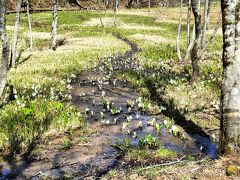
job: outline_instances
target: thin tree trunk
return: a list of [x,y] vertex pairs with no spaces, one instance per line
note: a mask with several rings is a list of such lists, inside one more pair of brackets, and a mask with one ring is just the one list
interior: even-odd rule
[[205,39],[207,27],[208,21],[209,20],[208,17],[208,13],[209,5],[208,7],[209,3],[209,0],[205,0],[204,16],[204,22],[202,32],[202,37],[201,41],[202,45],[201,43],[202,47],[205,43]]
[[106,8],[108,7],[109,3],[109,1],[107,0],[105,0],[105,4]]
[[5,16],[6,12],[5,6],[6,1],[4,0],[0,0],[0,32],[2,43],[2,60],[0,72],[0,97],[2,96],[7,82],[7,70],[9,54],[9,48],[8,39],[6,33],[6,26],[5,28],[6,18]]
[[29,1],[28,0],[26,1],[27,5],[27,13],[28,19],[29,33],[30,45],[30,49],[32,49],[33,45],[33,40],[32,31],[31,20],[29,6]]
[[17,53],[16,55],[17,51],[18,37],[18,36],[20,24],[20,14],[22,2],[22,0],[18,0],[16,11],[16,17],[14,31],[13,40],[11,49],[11,53],[10,66],[11,67],[15,66],[17,58]]
[[104,9],[106,12],[108,5],[108,0],[106,0],[102,1],[104,2]]
[[222,58],[223,64],[223,79],[221,91],[221,149],[223,153],[235,153],[240,150],[240,67],[240,8],[240,4],[239,0],[222,0],[222,12],[223,34],[223,54]]
[[191,45],[190,44],[191,35],[190,34],[190,29],[191,15],[191,0],[188,0],[188,7],[187,22],[187,46]]
[[83,7],[80,2],[81,1],[77,0],[75,1],[77,5],[81,8],[83,8]]
[[113,7],[114,14],[113,17],[113,23],[115,27],[116,25],[116,13],[118,4],[118,0],[114,0]]
[[192,6],[192,10],[194,15],[195,21],[195,35],[196,39],[192,49],[191,55],[192,67],[193,68],[192,75],[192,81],[197,80],[199,78],[200,74],[200,69],[199,64],[200,56],[201,38],[202,33],[201,24],[201,19],[199,3],[200,0],[192,0],[191,4]]
[[178,31],[176,43],[177,53],[179,63],[181,63],[182,60],[180,46],[180,40],[181,32],[182,18],[182,12],[183,0],[181,0],[180,3],[180,11],[179,20]]
[[[100,9],[100,4],[99,0],[97,0],[99,12],[98,11],[99,14],[100,22],[102,26],[103,28],[104,26],[101,16]],[[104,6],[105,8],[105,3]],[[106,12],[106,7],[105,10]]]
[[151,0],[148,0],[148,12],[150,12],[151,4]]
[[133,2],[133,0],[126,0],[126,5],[129,9],[130,8]]
[[190,44],[189,44],[185,54],[184,61],[187,61],[188,60],[193,47],[195,43],[195,37],[196,39],[195,34],[195,24],[194,22],[192,33],[192,40],[191,38]]
[[208,5],[207,18],[207,30],[211,29],[210,28],[210,12],[211,4],[211,0],[208,0]]
[[57,46],[57,29],[58,17],[57,13],[58,9],[58,0],[54,0],[53,11],[53,15],[52,28],[51,43],[50,47],[52,50],[56,50]]
[[200,59],[204,59],[204,56],[205,52],[207,49],[212,40],[215,36],[220,26],[221,22],[221,15],[220,13],[218,21],[211,35],[208,40],[209,41],[206,41],[201,50],[201,56],[202,58]]

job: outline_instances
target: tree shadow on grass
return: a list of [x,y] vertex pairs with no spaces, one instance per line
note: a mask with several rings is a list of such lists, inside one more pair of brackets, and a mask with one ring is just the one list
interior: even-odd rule
[[[186,133],[194,140],[196,145],[200,148],[203,148],[204,153],[213,159],[217,159],[217,147],[212,141],[209,135],[205,131],[204,129],[196,124],[192,120],[188,120],[185,116],[185,113],[190,113],[186,110],[179,109],[175,103],[173,98],[165,98],[165,90],[171,79],[180,79],[187,76],[183,73],[178,73],[166,70],[162,70],[151,68],[145,68],[145,69],[134,71],[128,69],[127,72],[135,77],[142,82],[140,87],[147,89],[148,93],[147,94],[151,101],[155,102],[157,105],[162,106],[167,108],[161,111],[162,114],[174,120],[175,123],[183,128]],[[157,79],[152,77],[152,74],[158,72],[161,71],[159,74]]]

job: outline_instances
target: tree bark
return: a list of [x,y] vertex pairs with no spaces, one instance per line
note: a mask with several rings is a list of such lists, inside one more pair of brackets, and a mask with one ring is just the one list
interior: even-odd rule
[[105,4],[106,9],[109,5],[109,1],[108,0],[104,0]]
[[210,28],[210,12],[211,0],[208,0],[208,5],[207,18],[207,30],[211,29]]
[[148,0],[148,12],[150,12],[151,4],[151,0]]
[[83,7],[80,2],[79,0],[75,0],[76,4],[81,8],[83,8]]
[[29,45],[30,49],[32,49],[33,45],[33,40],[32,31],[31,20],[29,6],[29,1],[28,0],[26,1],[27,5],[27,13],[28,19],[29,33],[30,44]]
[[57,47],[57,31],[58,15],[57,13],[58,9],[58,0],[54,0],[53,11],[53,15],[52,28],[51,43],[50,48],[55,51]]
[[191,45],[190,44],[191,35],[190,34],[190,29],[191,15],[191,0],[188,0],[188,7],[187,22],[187,46]]
[[240,140],[240,67],[240,8],[240,4],[239,0],[222,0],[221,3],[222,8],[223,40],[223,54],[222,58],[223,66],[223,80],[221,90],[221,142],[220,147],[222,152],[227,154],[232,153],[239,152]]
[[183,0],[181,0],[180,3],[180,11],[179,20],[178,31],[176,43],[177,53],[179,63],[181,63],[182,60],[180,46],[180,40],[181,32],[182,18],[182,12]]
[[198,79],[200,75],[200,72],[199,61],[201,57],[200,55],[201,47],[201,37],[202,33],[201,24],[201,17],[199,4],[199,0],[192,0],[191,2],[192,10],[194,15],[195,23],[195,35],[196,39],[192,49],[191,55],[192,67],[193,68],[192,75],[192,81],[194,81]]
[[204,16],[204,22],[202,32],[202,40],[201,38],[202,43],[201,41],[202,45],[201,43],[202,47],[204,47],[202,46],[206,43],[205,40],[206,33],[207,27],[209,23],[208,20],[209,22],[209,16],[208,18],[209,9],[208,11],[209,7],[209,1],[211,0],[205,0]]
[[16,56],[18,55],[16,55],[17,51],[18,37],[18,36],[20,24],[20,14],[22,2],[22,0],[18,0],[18,2],[16,10],[16,17],[14,30],[13,41],[11,49],[11,53],[10,66],[11,67],[15,66],[17,58]]
[[193,47],[195,43],[195,37],[196,39],[195,34],[195,24],[194,22],[192,33],[192,38],[189,45],[188,46],[186,50],[185,57],[184,56],[184,61],[187,61],[188,60]]
[[116,13],[118,5],[118,0],[114,0],[113,7],[114,14],[113,17],[113,23],[115,27],[116,25]]
[[8,64],[9,52],[9,48],[8,39],[6,33],[6,26],[5,28],[6,18],[5,16],[6,12],[6,0],[0,0],[0,32],[2,43],[2,60],[0,72],[0,97],[2,96],[7,82],[7,70]]

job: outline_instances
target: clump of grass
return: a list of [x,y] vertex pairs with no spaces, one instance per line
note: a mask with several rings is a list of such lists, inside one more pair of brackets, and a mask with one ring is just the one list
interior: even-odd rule
[[70,139],[66,138],[64,138],[63,143],[63,148],[66,149],[70,149],[73,145],[73,144]]
[[131,148],[131,150],[130,148],[126,154],[125,158],[128,162],[132,163],[130,162],[137,164],[142,163],[140,164],[145,164],[145,163],[153,160],[154,158],[154,156],[152,152],[148,149],[139,149]]
[[139,56],[145,59],[147,59],[154,62],[155,61],[165,60],[170,59],[177,59],[176,50],[175,46],[174,45],[164,44],[166,43],[162,43],[158,45],[150,45],[144,48],[142,52],[141,52]]
[[158,148],[156,152],[156,156],[164,158],[176,158],[177,156],[177,155],[176,151],[174,151],[167,149],[163,147],[159,147],[161,148]]
[[79,141],[82,143],[87,143],[92,142],[93,139],[91,139],[93,138],[88,135],[82,135],[81,137],[80,135]]
[[0,111],[0,121],[1,125],[0,134],[0,147],[1,151],[5,152],[9,152],[12,154],[18,154],[27,152],[29,150],[36,140],[39,140],[43,134],[52,131],[55,129],[59,132],[69,128],[79,127],[83,127],[84,123],[76,109],[69,105],[66,105],[58,101],[52,101],[44,99],[38,98],[34,100],[26,99],[21,98],[3,107]]
[[117,177],[118,175],[118,171],[114,169],[113,169],[109,171],[106,176],[107,179],[112,179]]

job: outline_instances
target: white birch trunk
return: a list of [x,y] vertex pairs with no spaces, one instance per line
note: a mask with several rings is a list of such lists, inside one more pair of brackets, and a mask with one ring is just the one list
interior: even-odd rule
[[148,0],[148,12],[150,12],[151,4],[151,0]]
[[4,0],[0,0],[0,32],[2,43],[3,48],[2,49],[2,60],[0,72],[0,97],[2,96],[7,82],[7,70],[8,64],[9,52],[9,48],[8,39],[6,33],[6,24],[5,26],[6,18],[5,16],[6,12],[5,6],[6,1]]
[[32,49],[33,45],[33,39],[32,32],[31,19],[29,7],[29,1],[28,0],[26,1],[27,5],[27,13],[28,19],[29,33],[30,44],[29,45],[30,49]]
[[208,19],[209,21],[208,17],[208,13],[209,5],[208,7],[209,3],[209,0],[205,0],[204,16],[204,22],[202,32],[202,37],[201,41],[202,45],[201,43],[202,47],[203,47],[206,42],[205,41],[206,31],[207,29]]
[[58,15],[57,13],[58,9],[58,0],[54,0],[53,11],[53,15],[52,28],[51,39],[51,43],[50,47],[52,50],[56,50],[57,46],[57,31]]
[[116,25],[116,13],[118,5],[118,0],[114,0],[113,7],[114,14],[113,15],[113,23],[115,27]]
[[176,43],[177,53],[179,63],[180,62],[182,61],[181,53],[180,46],[180,40],[181,32],[182,18],[182,12],[183,0],[181,0],[180,3],[180,11],[179,20],[178,31]]
[[191,0],[188,0],[188,8],[187,23],[187,48],[190,44],[190,41],[191,37],[190,33],[190,29],[191,15]]
[[14,30],[13,41],[11,49],[11,53],[10,66],[11,67],[15,66],[17,58],[17,52],[18,36],[20,24],[20,14],[22,2],[22,0],[18,0],[18,2],[16,10],[16,17]]
[[222,10],[223,18],[222,16],[223,30],[223,55],[222,59],[223,63],[223,79],[221,91],[221,145],[221,150],[225,153],[233,153],[239,151],[240,141],[240,67],[240,8],[240,4],[239,0],[222,0]]

